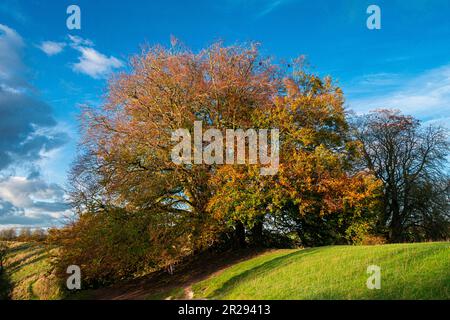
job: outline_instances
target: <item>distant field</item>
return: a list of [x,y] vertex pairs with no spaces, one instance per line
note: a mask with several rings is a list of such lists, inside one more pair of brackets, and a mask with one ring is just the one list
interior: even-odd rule
[[62,296],[50,262],[56,249],[52,249],[47,246],[41,244],[29,243],[11,242],[9,244],[10,250],[7,256],[5,268],[6,272],[2,276],[0,280],[0,298],[9,298],[15,300],[51,300],[60,299]]
[[[211,277],[192,286],[194,298],[221,299],[450,299],[450,243],[421,243],[372,246],[335,246],[297,250],[277,250],[237,264]],[[368,265],[377,265],[381,267],[381,290],[369,290],[365,284],[369,276],[366,272]]]

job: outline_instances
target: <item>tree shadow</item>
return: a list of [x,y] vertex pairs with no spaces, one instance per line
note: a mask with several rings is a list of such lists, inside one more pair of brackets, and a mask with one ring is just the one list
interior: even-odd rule
[[23,264],[19,264],[14,266],[15,267],[8,267],[8,271],[9,273],[13,273],[25,267],[33,264],[48,258],[49,256],[49,254],[41,254],[41,255],[35,258],[30,260]]
[[1,270],[3,271],[0,271],[0,300],[9,300],[12,289],[12,283],[9,276],[5,270]]
[[[409,251],[405,249],[393,254],[389,252],[383,252],[378,256],[365,260],[361,260],[361,272],[363,281],[361,283],[362,288],[366,289],[366,274],[367,266],[371,264],[379,264],[382,268],[384,274],[389,277],[393,277],[389,283],[389,287],[385,287],[380,290],[365,290],[361,291],[361,296],[355,296],[350,299],[421,299],[423,298],[448,299],[450,283],[433,283],[432,279],[421,279],[420,270],[416,270],[412,276],[404,277],[398,277],[395,273],[404,271],[401,265],[406,263],[406,268],[412,267],[416,264],[426,260],[436,254],[434,250],[413,251]],[[293,262],[297,262],[304,257],[307,258],[321,250],[323,252],[324,247],[319,248],[314,248],[297,251],[278,257],[272,259],[250,269],[246,270],[222,283],[220,287],[216,289],[211,293],[206,298],[219,299],[233,292],[236,286],[241,283],[256,277],[264,277],[264,274]],[[342,299],[349,294],[343,291],[338,288],[333,287],[331,282],[329,289],[325,286],[321,292],[311,296],[307,299],[330,300]],[[405,288],[412,287],[417,282],[422,284],[416,289],[422,292],[417,294],[405,291]],[[448,262],[440,268],[441,272],[445,273]],[[423,293],[423,288],[427,288],[430,292],[428,295]],[[354,280],[354,275],[350,275],[348,281]],[[389,260],[389,267],[384,265]]]
[[11,248],[8,250],[8,254],[12,254],[17,252],[19,251],[26,250],[31,248],[36,245],[30,243],[23,243],[13,248]]
[[210,294],[209,293],[208,298],[217,298],[223,296],[232,291],[234,287],[240,282],[244,281],[249,278],[257,276],[268,272],[274,269],[284,266],[288,264],[292,261],[298,261],[299,255],[301,258],[315,254],[321,248],[310,248],[296,251],[279,257],[274,258],[259,265],[255,267],[245,271],[231,278],[223,283],[221,287],[215,290]]
[[[206,251],[190,257],[176,265],[175,272],[171,275],[165,270],[161,270],[155,271],[141,277],[125,280],[112,285],[108,287],[99,288],[90,290],[84,290],[74,295],[73,299],[92,300],[143,300],[156,295],[162,295],[178,288],[183,288],[207,279],[212,275],[236,264],[258,256],[268,250],[260,248],[248,248],[246,249],[224,251]],[[68,299],[72,299],[69,295]]]
[[[24,264],[23,263],[28,260],[34,257],[38,257],[45,253],[47,250],[43,248],[41,249],[34,250],[24,256],[20,259],[8,264],[8,269],[11,269],[12,271],[13,272],[22,267],[31,263],[32,263],[36,262],[36,258]],[[48,256],[48,255],[49,254],[45,255]]]

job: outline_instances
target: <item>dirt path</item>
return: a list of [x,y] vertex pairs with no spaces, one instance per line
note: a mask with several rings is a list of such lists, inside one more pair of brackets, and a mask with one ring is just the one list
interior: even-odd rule
[[184,299],[193,299],[194,295],[191,286],[196,283],[224,270],[226,268],[236,263],[261,254],[265,250],[250,249],[245,250],[240,250],[218,254],[203,254],[194,260],[185,263],[181,265],[176,266],[172,276],[164,271],[159,271],[140,278],[125,282],[119,283],[110,287],[90,291],[87,295],[89,299],[104,300],[142,300],[154,295],[172,290],[181,287],[184,291]]
[[184,298],[188,300],[192,300],[194,297],[194,292],[192,291],[192,287],[190,286],[188,286],[184,288],[185,297]]

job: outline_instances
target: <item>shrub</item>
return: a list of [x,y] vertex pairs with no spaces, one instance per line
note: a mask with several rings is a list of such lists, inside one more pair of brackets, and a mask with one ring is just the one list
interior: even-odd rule
[[385,237],[377,235],[367,235],[365,236],[364,236],[360,243],[363,245],[381,245],[386,243],[387,241]]

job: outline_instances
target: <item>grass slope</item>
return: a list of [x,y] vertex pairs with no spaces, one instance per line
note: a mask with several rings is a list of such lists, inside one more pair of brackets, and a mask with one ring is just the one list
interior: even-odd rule
[[[275,250],[235,265],[205,280],[193,285],[194,298],[221,299],[450,299],[450,243],[420,243],[418,244],[402,244],[371,246],[335,246],[297,250]],[[366,272],[369,265],[381,266],[381,290],[369,290],[365,284],[369,276]]]
[[34,243],[30,243],[10,242],[5,267],[5,272],[0,280],[0,298],[4,299],[9,298],[15,300],[53,300],[62,298],[62,293],[58,286],[58,282],[53,272],[51,261],[56,249],[50,248],[46,245]]
[[[421,243],[374,246],[335,246],[297,250],[273,250],[239,262],[229,262],[225,268],[221,262],[216,266],[212,263],[207,263],[211,270],[202,273],[206,266],[194,266],[188,270],[179,270],[181,278],[162,286],[163,280],[156,281],[162,288],[151,294],[155,286],[155,281],[149,281],[148,286],[137,285],[136,290],[149,299],[181,299],[186,298],[205,299],[450,299],[450,243]],[[10,299],[60,299],[64,298],[52,269],[51,260],[56,250],[44,245],[28,243],[9,243],[10,247],[6,263],[6,271],[0,280],[0,300],[8,293]],[[366,272],[368,265],[377,265],[381,267],[381,290],[367,290],[366,281],[369,276]],[[182,280],[187,276],[197,272],[201,272],[190,280]],[[118,297],[124,296],[122,291],[133,290],[125,286]],[[87,299],[96,297],[85,296]],[[167,276],[171,279],[176,276]]]

